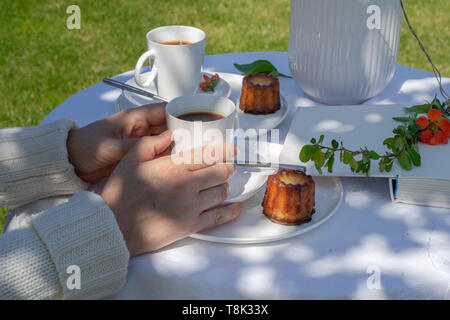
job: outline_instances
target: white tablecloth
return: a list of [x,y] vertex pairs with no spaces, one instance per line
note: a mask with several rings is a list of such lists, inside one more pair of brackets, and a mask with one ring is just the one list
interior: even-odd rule
[[[344,189],[344,201],[337,213],[320,227],[295,238],[264,245],[221,245],[190,239],[180,241],[158,252],[141,256],[131,259],[127,284],[114,298],[121,299],[224,299],[257,298],[265,299],[280,298],[426,298],[446,299],[450,297],[450,210],[391,203],[389,198],[387,180],[378,179],[342,178]],[[115,110],[115,101],[122,91],[99,83],[75,94],[51,112],[43,122],[49,122],[62,117],[72,118],[81,126],[112,114]],[[365,103],[372,104],[402,103],[406,105],[421,104],[426,100],[431,101],[439,91],[435,77],[429,73],[399,65],[391,83],[381,94]],[[282,73],[289,74],[287,52],[258,52],[215,55],[205,56],[205,71],[237,72],[232,63],[247,63],[259,59],[269,59]],[[319,105],[307,98],[291,79],[281,78],[281,89],[290,94],[296,107]],[[279,126],[283,142],[290,124],[290,118]],[[123,81],[133,76],[131,71],[116,77]],[[450,91],[450,79],[443,79],[446,88]],[[447,164],[443,165],[443,170],[450,170]]]

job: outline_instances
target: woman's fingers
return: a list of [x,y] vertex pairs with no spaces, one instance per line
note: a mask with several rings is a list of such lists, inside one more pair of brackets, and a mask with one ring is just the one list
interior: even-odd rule
[[223,203],[223,202],[228,196],[230,192],[230,188],[227,182],[199,192],[199,198],[198,205],[203,213],[204,210],[210,209]]
[[87,182],[92,182],[110,176],[110,175],[114,170],[118,163],[114,163],[105,167],[103,167],[95,171],[86,173],[83,173],[76,171],[78,176],[83,180]]
[[130,115],[135,118],[144,120],[148,123],[149,127],[152,126],[164,124],[166,121],[166,117],[165,110],[166,102],[157,103],[145,105],[138,108],[133,109],[129,111]]
[[202,190],[210,188],[224,183],[228,181],[233,175],[235,171],[235,165],[227,163],[220,163],[211,166],[194,171],[192,173],[197,186],[198,186],[198,190]]
[[166,103],[156,103],[129,110],[125,110],[113,115],[113,116],[107,118],[107,122],[111,124],[114,135],[120,138],[138,138],[158,134],[166,130],[166,124],[165,107]]
[[148,130],[149,135],[158,135],[167,130],[167,125],[168,124],[164,123],[163,124],[151,126]]
[[236,157],[237,153],[237,147],[233,144],[226,143],[222,144],[216,144],[208,145],[198,148],[186,151],[172,156],[172,160],[177,164],[181,164],[188,170],[193,171],[209,167],[218,163],[230,162]]
[[161,134],[157,136],[148,136],[140,138],[133,148],[126,156],[124,159],[133,163],[139,163],[148,161],[152,160],[159,154],[163,152],[170,146],[172,139],[172,134],[170,131],[166,131]]
[[234,203],[227,205],[213,208],[204,212],[200,215],[199,223],[197,232],[203,230],[207,229],[223,224],[232,220],[239,216],[243,209],[242,203]]

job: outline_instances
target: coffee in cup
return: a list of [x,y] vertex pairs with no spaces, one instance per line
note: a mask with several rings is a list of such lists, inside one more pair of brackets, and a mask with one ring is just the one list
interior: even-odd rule
[[207,94],[192,94],[178,97],[170,101],[166,106],[166,119],[168,129],[172,131],[175,144],[174,153],[185,151],[207,145],[229,143],[233,143],[235,129],[238,127],[235,104],[230,99],[219,96]]
[[[188,94],[192,94],[196,92],[201,79],[201,73],[204,57],[206,33],[197,28],[186,26],[164,26],[149,31],[146,36],[148,49],[138,60],[136,65],[134,77],[137,84],[144,88],[148,88],[153,82],[158,95],[169,99]],[[140,73],[146,60],[149,60],[150,72],[144,75]]]

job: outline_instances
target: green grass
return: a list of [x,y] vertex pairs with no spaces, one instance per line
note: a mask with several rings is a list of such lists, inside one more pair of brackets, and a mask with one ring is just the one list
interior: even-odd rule
[[[288,51],[290,0],[255,0],[249,1],[235,0],[219,1],[187,0],[136,0],[130,1],[88,0],[74,1],[14,0],[0,2],[0,127],[36,125],[56,106],[78,91],[100,81],[104,76],[111,76],[134,68],[137,57],[146,49],[145,35],[148,30],[161,25],[180,24],[197,26],[207,32],[206,54],[248,51]],[[406,7],[412,23],[443,75],[450,76],[450,67],[447,63],[450,50],[450,29],[449,24],[450,0],[407,0]],[[404,23],[400,46],[399,63],[430,71],[430,66]],[[66,26],[66,7],[75,3],[81,7],[81,30],[68,30]],[[5,213],[0,213],[0,227]]]
[[5,222],[6,221],[7,211],[6,207],[2,207],[1,209],[0,207],[0,234],[2,233]]

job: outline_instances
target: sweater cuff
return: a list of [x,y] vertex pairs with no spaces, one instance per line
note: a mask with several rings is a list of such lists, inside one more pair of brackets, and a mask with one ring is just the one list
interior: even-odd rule
[[[125,283],[129,258],[129,253],[118,226],[113,213],[105,203],[101,197],[93,193],[82,191],[73,196],[69,202],[48,210],[43,214],[30,219],[30,223],[47,248],[54,263],[63,292],[63,299],[96,299],[116,293]],[[76,274],[78,270],[80,275],[79,288],[77,288]]]
[[68,133],[71,129],[76,128],[76,124],[70,119],[61,119],[43,126],[10,128],[0,130],[0,206],[6,205],[10,208],[15,208],[40,199],[60,195],[70,195],[85,189],[89,186],[77,176],[73,167],[69,161],[66,144]]

